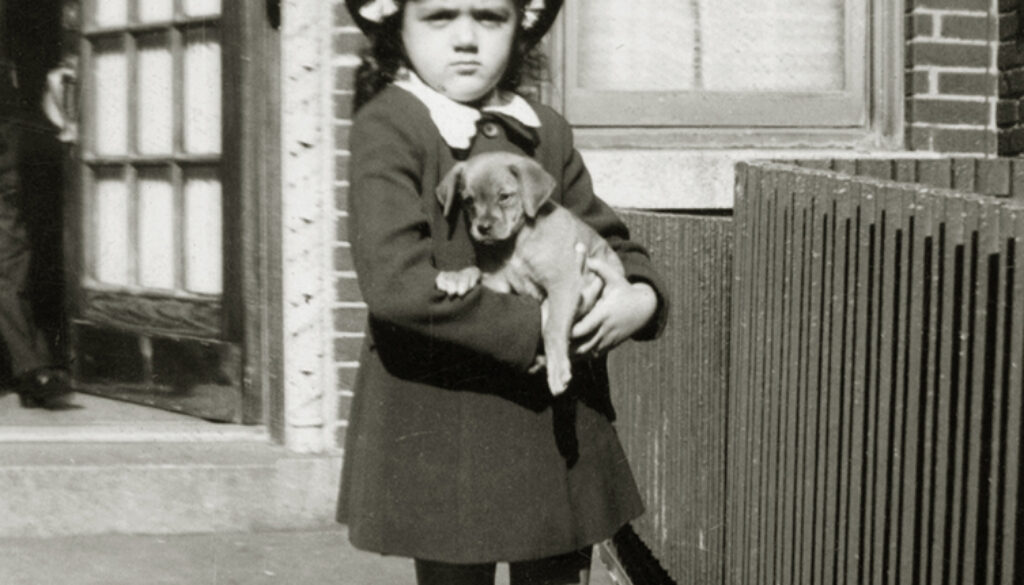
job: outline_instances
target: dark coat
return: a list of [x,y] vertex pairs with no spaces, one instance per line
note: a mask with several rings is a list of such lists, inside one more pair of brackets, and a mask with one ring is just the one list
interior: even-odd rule
[[[568,552],[610,537],[622,525],[642,513],[642,503],[615,431],[604,359],[577,364],[568,393],[558,400],[551,398],[543,374],[527,375],[540,343],[540,305],[531,298],[497,293],[479,286],[461,299],[449,300],[434,287],[438,269],[458,269],[475,263],[463,213],[444,216],[435,196],[435,187],[461,154],[450,150],[421,102],[404,90],[390,86],[359,110],[351,130],[349,221],[355,268],[370,315],[347,433],[338,519],[348,525],[354,546],[387,554],[451,562],[483,562],[533,559]],[[573,146],[570,126],[552,109],[533,103],[543,125],[537,132],[492,114],[500,131],[491,137],[479,131],[470,153],[500,150],[527,152],[560,182],[553,197],[605,236],[621,257],[629,279],[651,283],[661,299],[663,290],[643,248],[628,240],[628,230],[612,210],[594,196],[589,176]],[[655,321],[636,337],[653,337],[662,327],[666,311],[662,300]]]

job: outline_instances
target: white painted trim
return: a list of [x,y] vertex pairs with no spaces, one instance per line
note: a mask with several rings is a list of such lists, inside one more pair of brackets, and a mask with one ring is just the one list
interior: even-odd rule
[[966,46],[986,46],[991,43],[987,40],[961,39],[938,36],[929,36],[925,37],[918,37],[908,42],[912,45],[917,44],[936,44]]
[[[991,47],[990,54],[989,73],[997,78],[1001,74],[998,62],[998,58],[1001,40],[1000,35],[1000,0],[990,0],[988,31]],[[1000,100],[1000,92],[998,88],[987,97],[990,101],[990,114],[989,125],[996,134],[995,152],[986,153],[993,156],[999,156],[998,138],[1000,133],[998,122],[998,104]]]
[[298,452],[322,452],[331,448],[331,426],[337,400],[334,385],[331,314],[334,292],[331,286],[336,218],[333,197],[333,165],[335,154],[333,140],[333,70],[337,61],[332,54],[331,40],[333,16],[331,3],[284,0],[282,7],[281,53],[282,57],[282,211],[284,358],[283,368],[285,447]]
[[916,7],[912,9],[911,14],[917,15],[950,16],[959,16],[983,18],[988,16],[988,12],[981,10],[974,10],[976,11],[957,9],[940,9],[932,8]]

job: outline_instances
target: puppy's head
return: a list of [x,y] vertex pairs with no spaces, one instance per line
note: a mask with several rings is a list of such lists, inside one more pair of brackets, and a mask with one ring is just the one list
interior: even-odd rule
[[497,243],[508,239],[517,233],[528,219],[533,219],[550,197],[556,185],[555,179],[543,169],[539,163],[527,157],[502,152],[478,155],[455,165],[438,186],[436,193],[446,215],[450,212],[454,201],[461,196],[462,206],[470,222],[470,233],[475,240],[487,244]]

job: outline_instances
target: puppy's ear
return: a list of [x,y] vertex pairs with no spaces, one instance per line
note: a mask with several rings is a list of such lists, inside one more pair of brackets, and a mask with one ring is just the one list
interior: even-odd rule
[[556,186],[556,180],[536,161],[523,156],[510,166],[510,171],[518,180],[524,211],[528,217],[534,218],[539,210],[550,198]]
[[443,208],[443,213],[447,217],[455,200],[463,187],[463,179],[465,163],[460,161],[455,164],[452,168],[445,176],[437,187],[435,192],[438,200]]

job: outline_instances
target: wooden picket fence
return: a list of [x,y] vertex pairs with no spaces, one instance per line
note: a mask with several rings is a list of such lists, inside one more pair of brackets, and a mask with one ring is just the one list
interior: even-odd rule
[[677,583],[942,584],[1024,582],[1024,558],[1015,553],[1024,529],[1021,448],[1024,399],[1024,161],[1000,159],[921,160],[808,161],[739,164],[734,218],[662,215],[626,218],[672,276],[673,324],[664,341],[625,349],[613,362],[620,430],[648,503],[649,513],[635,528]]
[[725,454],[728,386],[732,236],[731,218],[719,216],[624,212],[634,238],[648,246],[659,271],[667,276],[671,306],[669,325],[662,338],[653,343],[627,344],[612,353],[610,367],[614,403],[618,414],[617,426],[648,510],[633,527],[678,583],[722,583],[725,525]]

